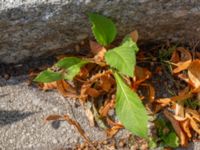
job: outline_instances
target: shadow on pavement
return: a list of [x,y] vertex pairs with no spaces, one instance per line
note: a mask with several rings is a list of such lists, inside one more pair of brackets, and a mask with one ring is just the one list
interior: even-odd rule
[[18,121],[22,120],[29,116],[34,114],[34,112],[22,112],[15,110],[17,111],[10,111],[4,110],[0,110],[0,127],[3,126],[14,123]]

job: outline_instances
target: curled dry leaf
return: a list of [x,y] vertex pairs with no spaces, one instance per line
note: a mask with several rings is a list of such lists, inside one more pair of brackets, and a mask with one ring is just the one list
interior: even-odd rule
[[194,87],[194,83],[188,78],[188,75],[180,73],[180,74],[177,75],[178,77],[190,85]]
[[199,88],[200,86],[200,60],[194,60],[190,65],[188,69],[188,76],[190,80],[193,84],[195,89]]
[[62,119],[63,116],[59,115],[52,115],[48,116],[45,120],[45,122],[48,121],[53,121]]
[[85,82],[81,87],[79,99],[83,100],[80,102],[85,102],[88,97],[87,90],[91,87],[92,83],[88,82]]
[[187,136],[181,128],[179,122],[176,120],[175,119],[171,113],[167,110],[162,111],[164,112],[164,114],[166,117],[171,123],[174,129],[180,140],[180,144],[183,146],[187,146],[188,144],[188,137]]
[[88,95],[87,91],[90,87],[91,89],[92,84],[98,81],[101,77],[106,76],[112,73],[112,71],[110,70],[106,70],[108,71],[103,71],[102,73],[98,73],[94,75],[87,81],[81,86],[80,94],[79,99],[81,99],[83,103],[84,102],[85,102],[88,97]]
[[200,136],[200,122],[195,121],[191,116],[190,120],[190,124],[193,130],[199,134]]
[[40,88],[45,91],[47,90],[56,89],[57,87],[57,83],[55,80],[54,82],[46,83],[39,84]]
[[171,57],[170,61],[176,64],[177,63],[180,61],[180,56],[179,56],[177,51],[175,50],[174,50]]
[[192,136],[190,129],[190,121],[187,117],[187,119],[183,121],[180,121],[180,126],[181,126],[183,130],[186,134],[188,137],[189,138],[193,137]]
[[77,98],[76,92],[72,86],[68,84],[65,80],[59,80],[57,81],[52,82],[48,83],[44,83],[40,84],[39,85],[41,89],[47,91],[45,90],[57,89],[59,92],[60,93],[65,97],[69,96],[67,97]]
[[106,132],[108,137],[111,138],[121,129],[123,128],[123,125],[119,124],[115,125],[111,128],[109,130],[108,128]]
[[153,103],[155,99],[155,91],[154,87],[150,84],[146,83],[142,83],[144,84],[141,84],[141,86],[145,86],[148,87],[149,93],[149,98],[148,98],[150,103]]
[[107,50],[106,49],[106,48],[97,43],[93,41],[90,41],[90,48],[92,53],[95,54],[94,59],[96,61],[103,61],[104,60],[104,56]]
[[118,123],[113,121],[110,119],[108,118],[110,117],[106,117],[106,120],[108,124],[111,128],[109,129],[107,129],[107,132],[106,130],[108,137],[112,138],[110,137],[112,137],[121,129],[125,127],[120,123],[118,121]]
[[[107,115],[106,119],[107,123],[110,127],[120,124],[118,121],[118,123],[113,121],[114,120],[111,120]],[[122,125],[122,124],[121,123],[121,125]]]
[[184,95],[180,95],[169,98],[163,98],[156,100],[156,103],[158,103],[163,107],[167,106],[170,102],[182,101],[188,99],[192,97],[194,95],[190,92],[189,92]]
[[99,110],[99,112],[100,116],[105,117],[106,117],[110,109],[114,108],[115,101],[115,97],[113,96],[111,100],[107,100],[104,105],[105,106],[102,106]]
[[200,115],[196,110],[188,109],[187,107],[186,112],[187,119],[188,117],[190,120],[190,125],[193,130],[199,134],[200,134],[200,120],[199,119]]
[[197,110],[189,109],[191,108],[186,108],[185,110],[186,114],[190,115],[190,116],[199,122],[200,122],[200,114]]
[[100,86],[104,91],[109,92],[113,84],[114,85],[115,84],[115,80],[109,75],[104,75],[106,76],[102,76],[100,80]]
[[[174,70],[173,68],[173,73],[178,73],[188,68],[192,61],[192,56],[190,52],[188,52],[190,51],[182,47],[179,47],[179,49],[178,47],[172,55],[172,56],[171,60],[174,64],[175,62],[177,67]],[[180,53],[180,55],[177,54]]]
[[56,80],[57,85],[57,89],[61,95],[63,95],[65,97],[71,97],[76,98],[79,96],[76,95],[76,91],[70,86],[72,85],[69,85],[66,81],[62,80],[58,80],[57,82]]
[[83,130],[78,122],[72,119],[67,115],[52,115],[48,116],[45,120],[46,121],[63,120],[64,120],[68,122],[69,124],[74,126],[80,134],[86,141],[86,142],[92,146],[93,146],[91,141],[90,140],[86,135],[84,130]]
[[137,66],[135,68],[135,74],[134,72],[135,76],[132,87],[133,89],[137,89],[140,84],[151,77],[152,75],[152,74],[148,69]]
[[179,117],[184,118],[185,117],[184,106],[182,105],[184,105],[183,101],[178,101],[175,105],[175,115]]
[[182,93],[177,96],[176,96],[169,98],[172,100],[170,101],[178,102],[176,101],[181,101],[191,98],[193,96],[192,92],[189,91],[188,93]]
[[89,76],[89,72],[87,68],[86,67],[82,67],[79,74],[77,75],[80,77],[82,78],[80,79],[85,79]]
[[86,142],[92,146],[94,148],[93,144],[92,143],[85,133],[85,132],[82,128],[80,124],[76,121],[72,119],[67,115],[64,115],[63,118],[65,120],[70,124],[74,126],[80,134],[86,141]]
[[86,92],[86,94],[92,97],[98,97],[100,95],[100,91],[99,91],[94,88],[88,88]]
[[187,69],[191,63],[191,60],[187,60],[189,61],[186,61],[180,64],[177,64],[178,67],[173,70],[173,73],[178,73],[182,71]]

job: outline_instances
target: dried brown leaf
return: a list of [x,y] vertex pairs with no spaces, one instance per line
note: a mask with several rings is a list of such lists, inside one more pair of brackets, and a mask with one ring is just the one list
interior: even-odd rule
[[171,101],[171,98],[159,98],[161,99],[157,99],[156,102],[156,103],[160,104],[160,106],[164,107],[168,105]]
[[197,123],[191,116],[190,120],[190,124],[193,130],[199,134],[200,136],[200,122]]
[[42,90],[46,91],[47,90],[56,89],[57,87],[57,82],[55,81],[53,82],[47,83],[43,83],[39,85]]
[[[187,69],[191,63],[192,61],[192,56],[190,52],[188,52],[190,51],[182,47],[179,47],[175,50],[177,51],[173,53],[171,60],[174,64],[175,62],[177,67],[174,69],[173,68],[173,73],[178,73],[182,71]],[[177,56],[179,51],[180,54],[181,55]]]
[[67,97],[72,97],[77,98],[78,96],[77,97],[76,92],[66,81],[62,80],[58,80],[60,81],[56,81],[57,85],[57,89],[59,92],[59,94],[60,92],[62,96]]
[[100,95],[100,91],[99,91],[94,88],[88,88],[86,92],[87,94],[88,95],[92,97],[98,97]]
[[139,36],[138,32],[139,31],[135,30],[134,31],[130,33],[130,35],[133,41],[137,43]]
[[192,136],[190,129],[190,121],[187,117],[187,119],[183,121],[180,121],[180,126],[181,126],[183,130],[186,134],[188,137],[189,138],[193,137]]
[[92,143],[85,133],[85,132],[82,128],[80,124],[76,121],[72,119],[67,115],[64,115],[63,118],[65,120],[70,124],[74,126],[80,134],[86,141],[86,142],[92,146],[94,148],[93,144]]
[[189,108],[185,108],[185,110],[186,114],[190,115],[190,116],[199,122],[200,122],[200,113],[196,110],[191,109]]
[[189,76],[181,73],[177,75],[179,78],[183,80],[190,85],[194,87],[194,83],[187,77]]
[[178,63],[180,60],[180,58],[177,51],[175,51],[177,50],[173,51],[170,61],[174,63]]
[[177,51],[180,53],[180,61],[192,60],[192,56],[189,50],[183,47],[177,47],[176,50]]
[[190,65],[192,61],[190,60],[177,64],[177,66],[173,71],[173,73],[178,73],[182,71],[187,69]]
[[108,137],[111,138],[121,129],[123,128],[123,125],[119,124],[116,125],[111,128],[109,130],[108,128],[106,132]]
[[164,114],[166,117],[171,123],[174,129],[180,140],[180,144],[183,146],[187,146],[188,144],[188,138],[186,134],[185,134],[181,128],[179,123],[168,110],[164,110],[164,112],[163,110]]
[[46,121],[50,121],[59,120],[63,118],[63,116],[59,115],[50,115],[44,120]]
[[78,76],[82,78],[82,79],[86,79],[89,75],[89,72],[87,68],[86,67],[82,67]]
[[184,105],[183,101],[179,101],[174,105],[176,106],[175,109],[175,115],[179,117],[184,118],[185,117],[184,106]]
[[102,106],[99,110],[100,116],[105,117],[106,117],[110,109],[114,108],[115,102],[115,98],[113,97],[112,99],[108,101],[107,99],[106,104],[105,102],[104,106]]
[[87,91],[90,87],[90,86],[93,84],[89,82],[85,82],[81,87],[79,99],[81,99],[83,103],[84,102],[85,102],[88,97]]
[[137,89],[140,84],[151,77],[152,75],[152,74],[148,69],[137,66],[135,67],[135,71],[134,75],[135,73],[134,81],[132,87],[133,89]]
[[190,91],[189,93],[187,93],[184,95],[180,95],[172,97],[171,100],[175,102],[178,101],[180,101],[191,98],[193,95]]
[[144,84],[141,84],[141,86],[144,86],[148,87],[149,91],[149,98],[148,98],[150,103],[153,103],[155,99],[155,91],[154,87],[150,84],[146,83],[142,83]]
[[190,65],[188,69],[188,76],[191,82],[193,83],[194,87],[195,88],[199,88],[200,86],[200,60],[194,60]]
[[104,91],[109,92],[109,91],[111,88],[114,83],[115,85],[115,80],[109,75],[105,76],[102,76],[100,80],[100,86]]

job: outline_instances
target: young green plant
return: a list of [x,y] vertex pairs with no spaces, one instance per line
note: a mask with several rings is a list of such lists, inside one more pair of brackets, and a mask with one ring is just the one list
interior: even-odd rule
[[[136,92],[135,92],[128,86],[124,80],[125,77],[134,78],[134,70],[136,63],[136,54],[139,50],[136,43],[132,39],[129,35],[125,37],[120,46],[114,48],[109,50],[105,54],[105,61],[106,63],[112,71],[116,81],[117,86],[116,95],[116,103],[115,107],[117,116],[122,124],[135,135],[145,138],[147,138],[148,134],[148,130],[147,126],[148,118],[146,110],[139,97]],[[49,69],[42,72],[33,80],[39,82],[51,82],[64,79],[65,80],[72,80],[79,72],[82,67],[90,62],[83,59],[78,58],[74,57],[68,57],[58,61],[55,65],[56,67],[61,68],[61,71],[55,72]],[[114,23],[109,19],[105,17],[95,13],[89,13],[89,19],[92,25],[92,31],[96,40],[99,44],[103,46],[107,46],[113,42],[117,34],[117,31]]]

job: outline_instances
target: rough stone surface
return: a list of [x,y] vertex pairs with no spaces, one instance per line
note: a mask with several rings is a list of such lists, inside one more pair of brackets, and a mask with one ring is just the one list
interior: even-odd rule
[[[82,40],[86,35],[90,33],[90,27],[86,15],[87,12],[99,12],[99,13],[110,17],[117,23],[117,27],[120,34],[118,35],[124,35],[134,29],[138,30],[142,41],[150,41],[171,39],[174,41],[187,42],[195,39],[200,40],[200,4],[198,0],[184,0],[186,1],[179,0],[173,1],[175,0],[0,0],[0,62],[15,63],[27,58],[40,56],[50,51],[55,53],[59,50],[67,50],[68,44]],[[74,51],[73,49],[68,51]]]
[[43,92],[33,87],[28,86],[26,81],[27,77],[25,76],[21,76],[17,77],[13,77],[7,81],[1,78],[0,79],[0,145],[0,150],[57,150],[67,148],[72,148],[83,140],[74,127],[65,122],[44,123],[44,119],[49,115],[54,114],[62,114],[60,115],[68,114],[72,118],[78,121],[89,136],[93,140],[105,140],[105,132],[97,128],[90,127],[87,119],[84,112],[84,109],[80,106],[76,109],[74,100],[65,99],[56,92]]

